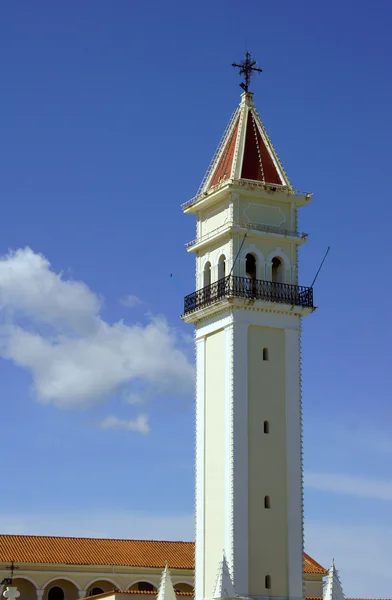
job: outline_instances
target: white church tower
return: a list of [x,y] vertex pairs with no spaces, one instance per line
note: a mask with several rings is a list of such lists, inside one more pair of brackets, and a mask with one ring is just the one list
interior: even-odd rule
[[[302,317],[313,312],[313,289],[298,286],[298,247],[306,241],[306,235],[298,232],[297,214],[299,208],[309,203],[311,195],[293,189],[255,108],[252,94],[248,92],[249,76],[255,64],[248,53],[240,71],[246,75],[240,105],[234,112],[197,195],[183,206],[184,212],[197,216],[197,238],[186,246],[196,257],[196,291],[185,298],[183,321],[195,324],[197,376],[196,394],[196,600],[216,597],[217,589],[231,589],[233,595],[263,598],[298,599],[303,597],[303,531],[300,334]],[[220,585],[223,552],[227,565],[225,586]]]

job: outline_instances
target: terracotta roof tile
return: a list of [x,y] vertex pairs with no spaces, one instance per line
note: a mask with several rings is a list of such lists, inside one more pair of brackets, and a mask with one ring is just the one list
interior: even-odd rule
[[[169,568],[185,569],[194,570],[194,542],[134,540],[91,538],[81,538],[46,536],[14,535],[0,535],[0,562],[38,563],[55,564],[104,565],[109,565],[162,568],[168,563]],[[304,573],[327,575],[327,570],[305,553],[304,558]]]
[[8,562],[12,560],[16,562],[46,563],[53,564],[106,565],[157,567],[163,568],[167,562],[170,568],[187,569],[194,569],[194,544],[189,542],[155,541],[111,539],[79,538],[46,536],[0,535],[0,562]]
[[328,571],[306,553],[304,553],[304,571],[305,573],[314,574],[318,574],[327,575]]

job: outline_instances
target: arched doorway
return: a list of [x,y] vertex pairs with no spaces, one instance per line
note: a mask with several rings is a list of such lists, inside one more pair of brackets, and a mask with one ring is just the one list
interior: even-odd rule
[[37,588],[32,582],[21,577],[13,578],[13,585],[17,587],[20,593],[20,598],[24,600],[24,599],[29,600],[36,600],[37,596],[36,592]]
[[50,582],[46,585],[43,600],[78,600],[78,589],[76,585],[70,581],[66,579],[57,579]]

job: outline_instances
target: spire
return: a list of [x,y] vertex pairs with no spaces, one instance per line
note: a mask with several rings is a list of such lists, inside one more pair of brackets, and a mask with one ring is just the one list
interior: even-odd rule
[[199,189],[198,195],[204,194],[226,182],[241,182],[241,180],[292,189],[290,182],[275,151],[253,102],[253,94],[245,91],[241,96],[241,103],[234,113],[226,129],[221,142]]
[[171,579],[171,578],[167,563],[162,574],[157,600],[176,600],[176,597]]
[[344,595],[339,577],[338,572],[335,567],[334,561],[332,561],[332,564],[329,570],[327,580],[325,584],[324,592],[323,596],[323,600],[344,600]]
[[213,599],[234,598],[236,597],[234,586],[232,581],[228,565],[226,559],[224,552],[223,557],[219,564],[218,573]]

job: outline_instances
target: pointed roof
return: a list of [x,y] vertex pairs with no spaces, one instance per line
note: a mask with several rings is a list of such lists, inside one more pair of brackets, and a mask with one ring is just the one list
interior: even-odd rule
[[344,600],[344,595],[337,569],[335,567],[334,561],[332,561],[332,564],[328,572],[328,576],[325,585],[323,597],[323,600]]
[[236,594],[225,555],[223,553],[223,557],[219,564],[218,573],[213,599],[231,598],[235,598]]
[[243,92],[240,105],[233,114],[214,157],[199,189],[198,194],[206,193],[223,182],[231,180],[245,180],[280,186],[292,189],[290,182],[275,151],[253,102],[253,93]]
[[176,597],[173,586],[167,563],[162,574],[157,600],[177,600]]

